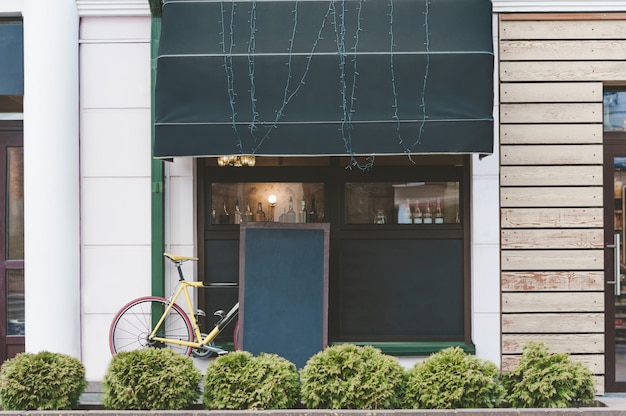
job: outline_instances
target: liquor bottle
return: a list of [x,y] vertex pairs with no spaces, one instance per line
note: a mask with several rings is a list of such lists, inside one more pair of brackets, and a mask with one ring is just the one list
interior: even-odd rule
[[442,211],[441,203],[441,199],[439,198],[437,198],[436,202],[435,219],[435,223],[440,224],[444,222],[444,219]]
[[457,209],[456,214],[455,221],[456,223],[460,223],[460,215],[458,210]]
[[224,224],[228,224],[230,223],[230,219],[226,204],[225,200],[223,203],[223,210],[220,214],[220,219],[219,223],[223,225]]
[[412,216],[409,199],[407,198],[404,204],[400,204],[398,210],[398,224],[410,224],[412,221]]
[[216,224],[216,211],[214,207],[212,207],[211,210],[211,224]]
[[286,208],[283,207],[283,209],[282,213],[279,217],[279,222],[281,223],[285,223],[286,221]]
[[420,209],[419,201],[420,200],[416,199],[414,212],[413,215],[413,223],[416,224],[422,224],[423,222],[423,215]]
[[308,215],[308,221],[312,223],[317,222],[318,215],[317,212],[315,202],[315,198],[314,195],[311,199],[311,206]]
[[262,203],[258,201],[257,210],[255,214],[255,221],[258,222],[265,222],[266,220],[266,215],[263,210],[262,207]]
[[430,206],[430,202],[428,199],[425,204],[425,211],[423,215],[423,223],[426,224],[432,224],[433,220],[432,212]]
[[242,221],[242,213],[240,210],[239,203],[237,199],[235,204],[234,219],[234,223],[236,224],[240,224]]
[[288,210],[286,214],[286,222],[289,223],[295,223],[296,221],[296,214],[293,208],[293,200],[291,196],[290,195]]
[[308,212],[306,208],[306,202],[304,196],[303,197],[301,201],[301,208],[299,214],[298,222],[301,223],[307,223]]
[[249,201],[247,204],[246,211],[244,215],[244,221],[247,222],[253,222],[254,220],[254,216],[250,208],[250,206]]

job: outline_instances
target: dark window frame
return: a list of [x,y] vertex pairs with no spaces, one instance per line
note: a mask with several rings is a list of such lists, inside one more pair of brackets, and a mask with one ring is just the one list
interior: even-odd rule
[[[198,219],[199,253],[202,253],[199,268],[199,278],[207,282],[207,259],[210,255],[206,250],[207,243],[213,241],[239,241],[239,229],[237,225],[211,225],[209,220],[211,205],[210,197],[211,183],[266,182],[323,182],[326,219],[331,223],[329,323],[329,342],[351,342],[357,344],[373,344],[394,355],[407,355],[433,352],[451,345],[457,345],[469,352],[475,352],[471,339],[470,241],[470,156],[461,156],[462,163],[444,165],[434,164],[405,164],[406,157],[398,157],[399,165],[375,166],[370,172],[363,172],[357,169],[348,170],[339,158],[331,158],[326,166],[284,166],[258,166],[250,168],[220,168],[213,164],[214,159],[198,159]],[[365,182],[415,180],[417,176],[421,180],[441,182],[459,181],[459,196],[461,223],[419,227],[419,239],[440,240],[453,239],[462,240],[463,261],[463,288],[462,335],[454,338],[435,338],[425,339],[417,336],[413,339],[380,340],[364,338],[342,337],[338,328],[339,292],[337,288],[339,272],[339,245],[343,240],[372,238],[381,239],[415,239],[416,227],[399,224],[389,224],[382,227],[375,224],[346,224],[344,191],[346,182]],[[200,306],[212,310],[211,305],[203,305],[205,298],[201,297]],[[224,343],[231,339],[229,331],[225,331]],[[230,279],[236,284],[239,278],[238,273]]]

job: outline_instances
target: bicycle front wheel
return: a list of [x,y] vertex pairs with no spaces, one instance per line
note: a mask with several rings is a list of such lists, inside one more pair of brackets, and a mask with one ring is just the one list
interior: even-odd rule
[[[149,336],[154,326],[162,316],[169,303],[166,299],[157,297],[143,297],[132,301],[122,308],[115,317],[110,328],[109,341],[111,353],[115,354],[124,351],[130,351],[145,348],[171,348],[174,352],[184,355],[190,355],[193,348],[186,346],[170,343],[162,343],[149,340]],[[191,323],[187,314],[175,303],[157,333],[159,337],[175,340],[186,341],[193,341],[194,337]]]

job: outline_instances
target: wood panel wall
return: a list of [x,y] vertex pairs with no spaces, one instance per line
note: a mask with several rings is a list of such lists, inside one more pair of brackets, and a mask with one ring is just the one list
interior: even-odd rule
[[502,369],[511,369],[519,359],[524,344],[531,340],[545,342],[552,351],[570,353],[574,359],[585,362],[597,376],[597,390],[603,392],[604,356],[604,284],[602,143],[603,133],[603,87],[605,83],[626,81],[626,20],[607,19],[601,15],[510,15],[502,14],[499,23],[501,215]]

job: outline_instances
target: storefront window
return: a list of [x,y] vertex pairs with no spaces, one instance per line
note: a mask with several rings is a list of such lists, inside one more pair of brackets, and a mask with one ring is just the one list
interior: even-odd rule
[[324,187],[322,183],[287,182],[256,182],[252,183],[212,183],[212,204],[210,216],[210,223],[216,225],[231,225],[243,222],[264,222],[301,223],[324,222]]
[[351,224],[412,224],[416,225],[431,224],[456,223],[460,222],[459,207],[459,182],[371,182],[367,183],[346,183],[347,217],[346,223]]
[[[324,159],[324,163],[315,164],[317,158],[285,160],[270,165],[245,168],[222,168],[206,160],[202,182],[205,225],[203,229],[204,258],[203,281],[210,283],[239,281],[240,247],[240,231],[237,225],[246,221],[259,221],[292,223],[325,222],[330,224],[328,338],[330,342],[368,342],[384,348],[385,343],[459,343],[471,344],[469,321],[469,246],[466,235],[469,194],[467,158],[458,157],[443,165],[436,157],[420,159],[421,165],[410,163],[404,157],[381,159],[371,172],[346,169],[341,160]],[[224,309],[237,300],[239,289],[231,286],[205,290],[205,309]]]

